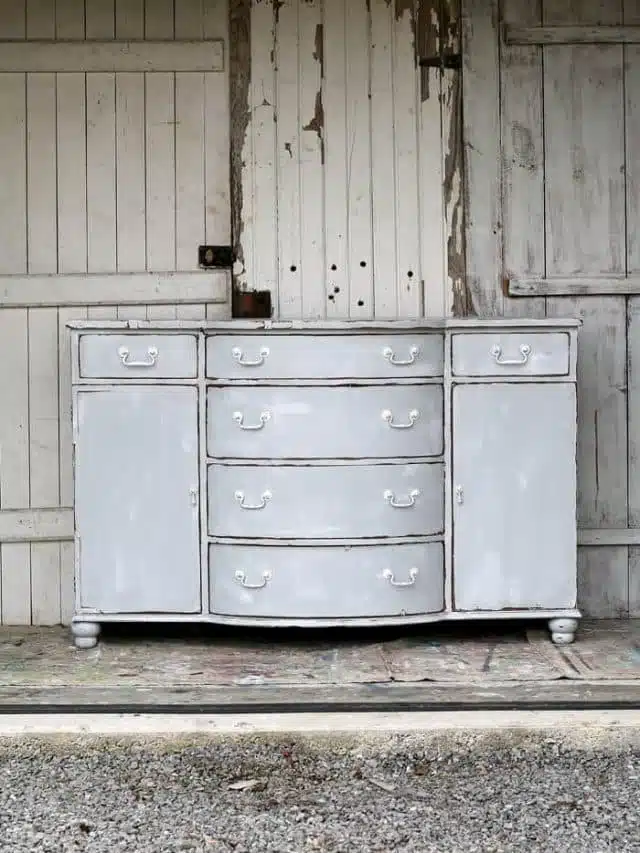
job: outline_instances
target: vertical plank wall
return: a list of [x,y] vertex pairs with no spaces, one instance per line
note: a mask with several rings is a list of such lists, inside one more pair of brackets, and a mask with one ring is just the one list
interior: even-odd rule
[[[0,275],[196,271],[198,243],[230,244],[228,81],[225,56],[225,73],[0,73]],[[72,541],[40,541],[38,510],[49,510],[49,527],[58,519],[65,530],[73,500],[68,341],[64,323],[77,318],[164,318],[218,316],[229,311],[227,305],[152,305],[69,307],[61,303],[52,307],[0,308],[0,621],[5,624],[51,624],[68,621],[73,604]],[[0,39],[227,39],[228,15],[226,0],[14,0],[0,4]]]
[[575,26],[640,24],[639,0],[504,0],[464,0],[464,134],[468,185],[467,248],[469,281],[477,313],[531,316],[580,316],[584,323],[579,335],[579,427],[578,444],[579,604],[586,613],[602,618],[640,613],[640,552],[634,528],[640,527],[640,476],[637,433],[640,428],[638,368],[640,353],[637,342],[638,298],[621,295],[506,297],[505,278],[564,279],[623,277],[638,272],[639,163],[640,51],[636,45],[590,44],[508,45],[500,38],[500,20],[522,27],[566,25]]
[[459,93],[457,72],[442,74],[439,69],[419,69],[418,57],[436,54],[441,44],[455,51],[458,20],[454,0],[423,2],[402,0],[286,0],[245,3],[235,0],[235,11],[249,10],[251,73],[232,119],[244,132],[239,198],[239,285],[271,290],[274,316],[281,318],[386,318],[449,315],[460,283],[461,231],[460,208],[461,195],[455,133]]

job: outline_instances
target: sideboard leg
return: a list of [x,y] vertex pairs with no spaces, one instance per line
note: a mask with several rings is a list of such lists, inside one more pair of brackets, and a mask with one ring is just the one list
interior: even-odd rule
[[574,618],[556,618],[549,620],[549,629],[551,633],[552,642],[557,645],[564,645],[572,643],[575,639],[575,635],[578,625],[578,620]]
[[71,631],[75,646],[79,649],[89,649],[96,646],[100,630],[100,624],[92,622],[73,622],[71,625]]

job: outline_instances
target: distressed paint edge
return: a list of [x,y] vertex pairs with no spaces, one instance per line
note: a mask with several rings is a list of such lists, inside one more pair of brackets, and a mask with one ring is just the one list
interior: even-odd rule
[[0,73],[22,73],[41,72],[52,73],[169,72],[224,72],[224,43],[221,39],[192,41],[93,41],[0,41]]
[[31,508],[29,509],[0,510],[0,543],[39,542],[52,542],[73,541],[74,535],[74,517],[72,508]]
[[509,296],[596,296],[606,295],[619,296],[640,294],[640,275],[625,277],[608,276],[598,277],[548,278],[540,279],[530,278],[508,279],[507,286]]
[[508,45],[532,46],[539,45],[632,44],[640,44],[640,26],[561,26],[518,27],[505,24],[503,28],[503,42]]
[[461,0],[460,32],[462,60],[463,201],[466,290],[471,298],[471,316],[504,317],[502,206],[502,161],[499,132],[485,129],[500,127],[499,0]]
[[230,92],[229,117],[231,130],[230,139],[230,191],[231,213],[231,238],[233,249],[234,264],[232,280],[232,288],[242,290],[246,288],[246,262],[243,243],[244,223],[244,200],[245,176],[251,164],[247,162],[247,142],[250,133],[251,115],[249,100],[252,70],[251,21],[251,0],[231,0],[229,11],[229,88]]
[[114,304],[119,305],[194,303],[228,303],[230,299],[230,272],[225,270],[215,272],[118,274],[20,275],[0,276],[0,308],[58,307]]
[[[465,317],[474,314],[472,295],[468,286],[466,271],[466,242],[464,152],[463,102],[463,82],[460,70],[443,70],[442,112],[443,160],[443,185],[445,224],[445,252],[448,307],[446,311],[456,317]],[[461,0],[445,0],[441,6],[440,35],[440,48],[448,53],[460,54],[462,35]]]

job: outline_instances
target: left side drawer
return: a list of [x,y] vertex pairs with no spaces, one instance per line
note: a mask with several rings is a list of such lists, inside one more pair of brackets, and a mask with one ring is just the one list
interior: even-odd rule
[[86,378],[140,379],[138,378],[196,378],[198,370],[197,349],[197,339],[196,335],[120,334],[81,334],[79,341],[79,357],[80,377]]

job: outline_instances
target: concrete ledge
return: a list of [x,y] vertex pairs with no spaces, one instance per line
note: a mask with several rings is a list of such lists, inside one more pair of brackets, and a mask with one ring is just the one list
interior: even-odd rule
[[359,714],[323,713],[313,714],[295,713],[284,715],[265,714],[219,715],[193,714],[173,715],[86,714],[0,715],[0,737],[46,735],[151,736],[202,735],[214,736],[227,735],[244,737],[259,734],[296,734],[335,738],[341,735],[354,735],[368,739],[377,735],[399,733],[474,731],[525,729],[529,731],[570,730],[588,726],[591,734],[594,729],[637,729],[640,725],[640,711],[534,711],[486,712],[471,711],[446,714],[413,712],[387,713],[370,712]]

